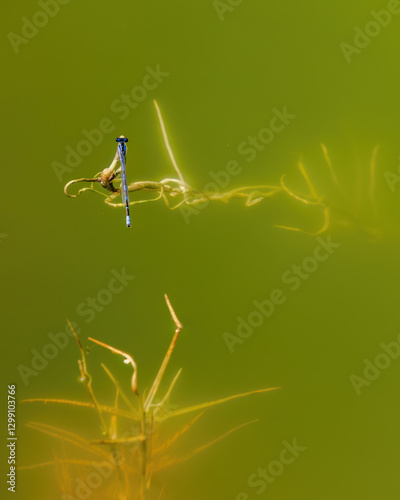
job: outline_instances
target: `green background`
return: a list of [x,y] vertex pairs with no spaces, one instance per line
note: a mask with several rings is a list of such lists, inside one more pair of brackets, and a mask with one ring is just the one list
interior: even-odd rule
[[[149,387],[169,343],[174,328],[162,295],[167,292],[184,326],[166,381],[182,366],[184,371],[170,402],[180,407],[256,388],[282,386],[279,391],[234,402],[207,412],[184,440],[184,449],[190,449],[245,421],[258,420],[164,476],[166,499],[236,499],[242,498],[355,499],[398,498],[400,487],[398,476],[399,417],[398,386],[400,367],[397,359],[357,395],[349,376],[363,376],[365,358],[372,361],[383,351],[379,343],[396,341],[399,330],[399,188],[389,189],[384,172],[398,173],[400,147],[398,143],[400,15],[394,15],[386,27],[347,62],[339,44],[354,44],[355,27],[363,28],[373,19],[370,10],[388,9],[384,1],[294,2],[242,2],[219,16],[212,1],[118,2],[69,1],[16,53],[7,35],[11,32],[21,35],[24,16],[30,20],[42,7],[27,0],[2,7],[2,162],[0,248],[3,297],[1,301],[3,401],[7,384],[17,384],[18,400],[34,397],[87,398],[83,387],[77,382],[79,353],[73,341],[24,385],[17,367],[31,366],[33,349],[42,350],[49,341],[48,334],[65,330],[67,316],[80,326],[82,343],[92,336],[132,353],[138,363],[140,388]],[[321,224],[321,210],[283,196],[247,208],[239,199],[226,204],[212,202],[187,224],[179,211],[169,211],[161,201],[132,207],[133,228],[125,229],[123,209],[107,207],[100,197],[87,192],[77,199],[65,198],[62,186],[71,179],[90,176],[109,165],[115,151],[115,137],[122,134],[130,138],[127,160],[128,180],[157,180],[174,175],[162,142],[152,99],[161,106],[179,165],[188,182],[200,189],[231,160],[237,160],[243,171],[231,180],[228,189],[253,184],[277,184],[282,174],[293,189],[307,191],[295,165],[301,156],[319,193],[346,213],[333,216],[327,235],[339,246],[294,293],[282,281],[283,273],[313,254],[318,242],[314,236],[273,228],[278,224],[316,230]],[[89,411],[22,404],[18,406],[18,465],[52,460],[54,442],[23,425],[32,419],[99,436],[96,417]],[[276,287],[285,290],[288,299],[230,354],[222,334],[235,334],[238,316],[245,318],[254,310],[253,300],[265,300]],[[115,127],[78,165],[58,178],[53,167],[54,162],[65,164],[66,146],[74,148],[85,138],[82,131],[96,129],[102,119],[110,119]],[[236,148],[268,125],[275,109],[285,108],[297,117],[248,163]],[[60,499],[51,468],[18,472],[18,499]],[[142,83],[148,65],[170,74],[123,121],[110,104]],[[285,440],[307,448],[260,494],[247,483],[249,476],[278,458]],[[123,271],[135,278],[88,323],[77,307],[107,287],[113,273]],[[98,365],[102,360],[128,381],[130,371],[108,352],[94,347],[88,357],[100,399],[111,403],[113,391]],[[348,215],[334,189],[319,143],[325,143],[344,188],[353,202]],[[367,182],[372,150],[377,144],[376,196],[378,215],[374,217],[369,203]],[[3,491],[7,466],[5,458],[2,465]],[[3,403],[3,434],[6,430],[6,411]],[[340,222],[358,220],[346,228]]]

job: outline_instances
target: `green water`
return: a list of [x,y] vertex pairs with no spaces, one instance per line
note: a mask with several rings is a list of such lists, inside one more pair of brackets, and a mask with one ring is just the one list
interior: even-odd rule
[[[38,3],[25,1],[10,5],[2,15],[3,49],[3,155],[0,244],[3,297],[1,303],[3,400],[7,384],[16,384],[18,399],[44,397],[88,400],[78,380],[78,349],[72,340],[39,366],[33,365],[36,352],[54,354],[54,336],[65,330],[67,317],[78,326],[84,347],[91,336],[132,353],[139,366],[139,389],[149,388],[175,330],[162,296],[167,292],[184,327],[166,377],[167,383],[181,366],[183,371],[170,402],[180,407],[264,387],[279,386],[283,389],[210,409],[182,441],[187,451],[242,423],[259,419],[158,479],[166,483],[165,499],[355,499],[397,498],[399,493],[398,464],[399,421],[397,352],[399,329],[398,297],[400,291],[398,141],[399,13],[397,2],[276,2],[171,2],[69,2],[55,6],[47,22]],[[285,195],[245,208],[243,200],[211,204],[186,220],[179,210],[169,211],[161,201],[132,208],[133,228],[125,229],[123,209],[107,207],[101,197],[87,192],[73,200],[63,195],[63,185],[71,179],[91,176],[110,164],[115,151],[115,136],[129,136],[128,180],[157,180],[175,176],[164,147],[152,100],[161,105],[175,155],[186,180],[200,190],[217,177],[228,189],[257,184],[278,184],[282,174],[293,191],[308,192],[296,165],[301,157],[318,193],[335,206],[328,230],[319,237],[275,228],[275,224],[317,231],[324,217],[320,206],[308,206]],[[22,403],[17,407],[18,466],[50,461],[54,459],[55,441],[23,425],[30,421],[43,422],[99,439],[101,430],[93,412]],[[17,472],[17,499],[62,499],[51,467]],[[112,405],[113,389],[98,364],[103,361],[128,384],[131,372],[115,356],[95,346],[88,357],[99,398]],[[324,142],[349,201],[338,195],[319,145]],[[368,179],[372,151],[378,143],[373,209]],[[259,313],[255,301],[271,308],[271,296],[278,302],[268,318]],[[119,292],[109,292],[114,276],[120,276]],[[392,10],[392,14],[380,13],[378,25],[370,11]],[[260,132],[266,143],[248,145]],[[2,472],[4,492],[8,467],[4,458]],[[234,160],[238,175],[225,173]],[[22,17],[43,26],[32,29]],[[104,306],[87,302],[99,296]],[[6,431],[6,414],[3,403],[3,436]],[[122,102],[130,94],[130,105]]]

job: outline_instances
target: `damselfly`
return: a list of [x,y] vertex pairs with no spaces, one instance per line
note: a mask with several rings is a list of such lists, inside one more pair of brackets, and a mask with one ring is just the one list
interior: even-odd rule
[[116,140],[118,144],[118,153],[121,166],[121,184],[120,189],[122,201],[125,207],[126,211],[126,227],[131,227],[131,222],[129,208],[129,194],[126,175],[126,168],[125,164],[126,154],[126,143],[129,140],[123,136],[119,136]]

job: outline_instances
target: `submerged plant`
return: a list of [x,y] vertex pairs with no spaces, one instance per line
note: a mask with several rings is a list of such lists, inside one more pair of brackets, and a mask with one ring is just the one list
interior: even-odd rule
[[376,158],[379,146],[373,148],[366,179],[360,173],[352,192],[346,191],[340,183],[325,145],[321,144],[324,159],[328,167],[329,174],[333,189],[332,197],[328,198],[318,193],[302,161],[298,161],[298,167],[307,187],[307,192],[295,191],[287,185],[286,176],[281,176],[281,186],[288,196],[302,204],[314,207],[321,212],[322,222],[318,229],[311,231],[297,227],[278,225],[274,226],[282,229],[300,232],[314,236],[326,232],[333,223],[356,230],[363,233],[370,239],[376,239],[380,233],[377,201],[376,200]]
[[[198,213],[194,207],[203,206],[210,201],[221,201],[226,203],[235,198],[244,199],[247,207],[254,205],[265,199],[279,195],[288,197],[308,206],[314,206],[321,212],[322,222],[319,228],[312,230],[283,225],[273,226],[282,229],[300,232],[314,236],[326,232],[335,220],[343,226],[355,228],[364,232],[372,239],[378,235],[377,205],[375,195],[377,145],[373,150],[368,170],[366,191],[362,193],[362,172],[357,181],[357,185],[352,192],[347,192],[340,183],[325,145],[321,144],[323,155],[335,193],[332,199],[318,193],[302,161],[298,161],[298,168],[307,187],[305,192],[290,188],[285,175],[281,176],[280,182],[276,185],[272,184],[244,186],[223,192],[199,190],[190,185],[184,178],[173,153],[160,109],[156,101],[154,101],[165,147],[177,177],[165,178],[159,181],[136,181],[128,184],[127,188],[130,193],[149,192],[153,193],[155,197],[120,202],[116,201],[120,196],[124,199],[124,191],[121,187],[121,178],[122,168],[118,151],[109,167],[90,178],[80,178],[69,181],[64,188],[65,195],[75,198],[84,192],[89,191],[104,195],[105,203],[113,207],[125,207],[162,199],[170,209],[182,208],[188,211],[187,217],[192,213]],[[80,188],[75,195],[69,192],[71,185],[89,182],[89,187]],[[94,188],[99,184],[103,187],[103,192]]]
[[[182,326],[166,294],[165,299],[176,328],[171,342],[152,385],[147,395],[140,393],[138,387],[138,370],[134,358],[126,352],[95,339],[89,338],[92,342],[124,358],[124,362],[132,368],[130,383],[132,394],[126,394],[117,379],[103,363],[102,366],[114,386],[115,394],[113,406],[100,403],[92,387],[92,379],[87,366],[85,352],[70,323],[70,327],[79,345],[81,358],[78,362],[81,381],[84,385],[91,401],[81,401],[58,399],[29,399],[22,402],[49,403],[74,407],[94,409],[99,417],[102,436],[96,440],[90,440],[79,435],[55,426],[39,422],[29,422],[26,426],[57,439],[61,445],[62,452],[47,462],[22,467],[19,469],[30,469],[54,466],[63,500],[76,500],[83,497],[96,499],[123,500],[154,498],[158,500],[162,498],[165,485],[155,493],[151,490],[152,480],[162,471],[192,457],[242,427],[256,421],[245,423],[235,427],[210,441],[200,444],[197,448],[179,455],[173,452],[174,445],[195,423],[207,409],[245,396],[267,392],[277,389],[276,387],[255,390],[192,406],[172,409],[168,399],[181,373],[181,368],[176,374],[163,396],[158,396],[160,385],[179,336]],[[161,432],[162,423],[173,418],[193,413],[196,415],[176,431],[164,438]],[[85,455],[71,458],[67,451],[71,446],[74,450],[78,450]]]

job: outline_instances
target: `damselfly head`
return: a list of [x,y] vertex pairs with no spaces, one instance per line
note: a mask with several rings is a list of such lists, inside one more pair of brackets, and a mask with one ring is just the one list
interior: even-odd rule
[[128,142],[128,139],[122,135],[120,137],[116,138],[116,142],[126,142],[124,143]]

